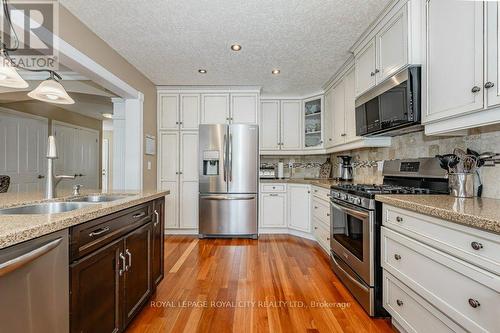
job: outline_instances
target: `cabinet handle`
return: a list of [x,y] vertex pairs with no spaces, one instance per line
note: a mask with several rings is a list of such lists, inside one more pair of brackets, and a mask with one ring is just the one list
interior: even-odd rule
[[314,209],[318,209],[318,207],[316,206],[314,206]]
[[379,69],[375,69],[374,73],[376,74],[380,72],[380,70]]
[[331,194],[327,193],[329,194],[326,194],[327,197],[331,197]]
[[315,189],[314,192],[317,193],[319,191]]
[[486,89],[490,89],[490,88],[494,87],[494,83],[489,81],[487,82],[486,82],[484,86]]
[[398,254],[395,254],[394,256],[395,260],[401,260],[402,257]]
[[476,86],[474,86],[471,90],[472,93],[476,93],[480,91],[481,89],[480,87]]
[[129,261],[128,265],[125,267],[125,271],[128,271],[132,266],[132,255],[131,253],[127,248],[126,251],[125,251],[129,259],[128,261]]
[[330,241],[330,237],[327,237],[327,241]]
[[346,136],[346,133],[342,133],[341,136],[344,137]]
[[402,306],[404,304],[403,301],[402,301],[398,299],[397,298],[396,302],[398,306]]
[[479,301],[475,300],[476,299],[469,298],[468,300],[469,304],[472,308],[476,308],[480,306],[480,305]]
[[483,245],[480,243],[475,241],[471,243],[471,247],[475,250],[479,250],[483,248]]
[[157,210],[154,210],[154,213],[156,217],[156,220],[153,225],[154,225],[155,228],[158,224],[159,224],[160,220],[159,214]]
[[270,194],[270,196],[274,197],[278,196],[278,194]]
[[327,213],[326,216],[329,217],[330,217],[330,213]]
[[133,214],[133,218],[140,218],[145,216],[147,214],[144,212],[140,212],[142,213],[138,213],[134,215]]
[[399,216],[397,216],[396,219],[397,222],[403,222],[403,218]]
[[122,276],[125,271],[126,267],[126,259],[124,255],[122,254],[124,253],[120,253],[119,255],[119,259],[120,258],[122,262],[122,267],[124,268],[120,268],[119,271],[119,275]]
[[100,235],[109,231],[111,229],[107,226],[105,227],[104,227],[97,229],[96,230],[89,233],[89,237],[92,237]]
[[38,175],[37,177],[38,179],[42,179],[46,177],[43,175]]
[[370,74],[371,77],[375,76],[375,74],[376,73],[372,72]]

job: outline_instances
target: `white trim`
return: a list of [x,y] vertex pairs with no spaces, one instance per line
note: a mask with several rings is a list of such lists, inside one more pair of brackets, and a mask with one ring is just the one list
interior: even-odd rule
[[57,125],[71,128],[83,130],[91,132],[98,134],[102,131],[94,129],[77,125],[56,120],[52,120],[52,132],[54,128],[54,125]]
[[317,242],[319,244],[314,236],[310,233],[296,230],[289,228],[259,228],[258,233],[259,235],[274,234],[286,234],[295,236],[303,238]]
[[172,229],[166,228],[164,232],[165,235],[191,235],[198,236],[199,234],[198,228],[194,229]]
[[[21,70],[17,71],[22,77],[24,80],[31,81],[41,81],[46,80],[49,76],[49,74],[45,72],[32,72]],[[64,72],[58,71],[57,73],[61,76],[63,81],[90,81],[88,78],[78,73],[74,72]]]
[[262,90],[260,86],[220,86],[216,85],[210,86],[191,86],[161,85],[157,85],[156,88],[158,93],[164,92],[167,93],[180,93],[184,92],[191,93],[230,93],[234,92],[241,93],[258,93],[260,94]]

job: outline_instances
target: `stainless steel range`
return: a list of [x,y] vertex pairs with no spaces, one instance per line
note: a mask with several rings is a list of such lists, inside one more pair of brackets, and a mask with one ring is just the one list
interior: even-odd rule
[[344,184],[332,187],[331,194],[331,261],[333,270],[360,303],[371,316],[383,316],[387,315],[382,306],[382,295],[380,255],[380,231],[382,210],[381,205],[375,201],[375,194],[436,194],[449,193],[446,171],[441,168],[438,158],[423,158],[419,159],[397,160],[385,161],[383,171],[384,179],[382,185]]

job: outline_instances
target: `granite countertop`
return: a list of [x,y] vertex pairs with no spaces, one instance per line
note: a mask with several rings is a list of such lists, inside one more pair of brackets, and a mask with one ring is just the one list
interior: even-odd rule
[[448,195],[376,195],[376,200],[400,208],[405,209],[457,223],[483,230],[500,234],[500,200],[487,198],[458,198]]
[[338,184],[342,183],[341,181],[332,179],[325,179],[291,178],[285,178],[283,179],[260,179],[261,184],[262,183],[286,183],[303,184],[307,184],[324,188],[329,189],[334,185],[338,185]]
[[[94,219],[168,195],[170,191],[143,191],[139,193],[121,192],[103,193],[99,191],[86,190],[88,191],[82,191],[82,196],[91,194],[114,195],[126,195],[126,198],[120,199],[115,201],[99,203],[95,203],[83,208],[67,212],[54,214],[18,215],[0,215],[0,249],[25,241],[74,226]],[[60,201],[74,197],[67,194],[52,200],[43,200],[43,193],[6,193],[0,195],[0,208],[12,207],[29,204],[45,202]]]

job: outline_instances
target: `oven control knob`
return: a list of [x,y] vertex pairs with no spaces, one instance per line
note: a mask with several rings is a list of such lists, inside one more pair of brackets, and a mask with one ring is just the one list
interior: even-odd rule
[[353,197],[352,203],[357,205],[361,204],[361,199],[356,197],[354,199]]
[[345,194],[340,194],[340,199],[345,200],[347,199],[347,195]]

